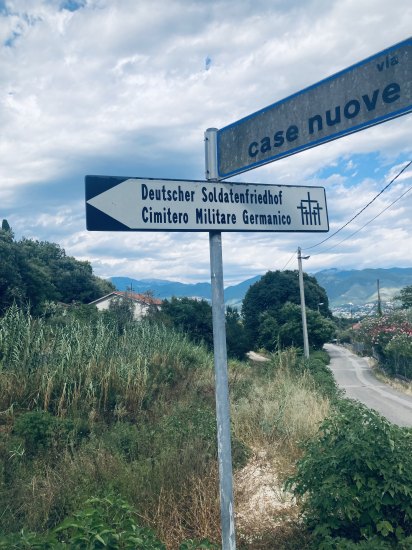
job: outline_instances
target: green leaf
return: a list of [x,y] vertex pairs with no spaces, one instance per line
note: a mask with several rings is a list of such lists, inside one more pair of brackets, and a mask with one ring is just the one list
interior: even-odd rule
[[376,526],[378,532],[379,532],[385,537],[390,533],[394,533],[394,529],[393,527],[388,521],[384,520],[379,522],[378,522]]
[[97,540],[105,546],[107,546],[107,545],[103,538],[98,534],[96,534],[95,537],[96,541]]

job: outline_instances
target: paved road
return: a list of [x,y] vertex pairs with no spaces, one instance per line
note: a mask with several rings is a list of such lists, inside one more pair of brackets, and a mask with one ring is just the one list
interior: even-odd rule
[[345,392],[347,397],[359,400],[370,408],[374,409],[394,423],[400,426],[412,426],[412,397],[404,394],[379,381],[375,378],[366,358],[359,357],[352,353],[344,347],[326,343],[325,348],[331,358],[330,367],[338,384]]
[[254,352],[255,351],[251,351],[246,354],[250,360],[254,361],[255,362],[266,362],[270,360],[268,358]]

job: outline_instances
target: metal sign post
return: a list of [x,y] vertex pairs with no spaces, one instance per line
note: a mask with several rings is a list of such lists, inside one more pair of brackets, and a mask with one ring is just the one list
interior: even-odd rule
[[[216,413],[217,423],[218,456],[219,466],[219,482],[222,540],[222,550],[236,550],[233,495],[233,483],[231,443],[229,389],[228,382],[226,337],[224,292],[221,232],[217,231],[209,232],[212,302],[215,378]],[[208,129],[205,133],[205,155],[206,177],[209,181],[217,181],[216,146],[216,129]]]
[[302,266],[302,259],[308,259],[310,256],[301,256],[301,247],[298,247],[298,260],[299,280],[300,296],[302,321],[303,333],[304,353],[304,357],[306,360],[309,359],[309,348],[308,335],[306,313],[306,308],[305,299],[304,286]]

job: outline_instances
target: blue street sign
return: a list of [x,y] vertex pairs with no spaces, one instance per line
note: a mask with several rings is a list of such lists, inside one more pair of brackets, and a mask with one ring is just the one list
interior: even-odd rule
[[408,113],[412,110],[412,37],[356,64],[289,97],[271,105],[219,130],[217,134],[217,153],[218,177],[223,179],[298,152],[307,149]]

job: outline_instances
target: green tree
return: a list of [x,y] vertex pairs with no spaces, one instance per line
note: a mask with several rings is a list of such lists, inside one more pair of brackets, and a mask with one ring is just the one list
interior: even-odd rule
[[33,314],[40,314],[42,310],[42,304],[51,301],[88,303],[115,289],[112,283],[94,276],[89,262],[79,261],[72,257],[67,256],[64,250],[57,244],[23,238],[19,241],[15,241],[14,234],[6,220],[3,221],[0,231],[0,313],[16,302],[19,305],[30,304]]
[[[279,339],[282,347],[287,347],[292,346],[303,347],[303,331],[302,324],[301,307],[288,301],[281,309],[279,317]],[[306,309],[306,315],[309,345],[315,349],[321,349],[324,344],[332,339],[336,331],[336,325],[329,319],[324,317],[317,311]]]
[[248,343],[246,337],[243,323],[240,314],[236,308],[228,306],[226,310],[226,330],[227,352],[229,356],[239,359],[244,359],[245,355],[249,349]]
[[[42,278],[41,286],[48,300],[56,300],[66,303],[78,302],[88,303],[114,290],[114,286],[110,283],[94,276],[90,263],[86,261],[80,261],[66,255],[65,251],[59,245],[45,241],[36,241],[23,238],[18,244],[22,257],[22,269],[29,272],[33,268],[38,275],[35,279]],[[35,292],[32,288],[27,290],[29,295]],[[42,301],[39,296],[34,302]]]
[[399,300],[401,303],[401,308],[404,309],[412,308],[412,285],[404,287],[400,290],[399,294],[395,296],[395,299]]
[[7,220],[3,220],[2,227],[0,231],[0,312],[4,311],[14,303],[18,305],[23,305],[27,302],[27,298],[24,280],[20,268],[20,254],[17,245],[14,240],[14,235],[7,222]]
[[46,301],[60,301],[60,295],[50,275],[50,268],[44,260],[37,255],[37,250],[34,241],[24,240],[17,243],[18,259],[18,267],[22,281],[22,289],[25,296],[31,307],[33,313],[38,314],[40,313],[42,303]]
[[112,300],[110,301],[108,310],[104,312],[106,318],[113,321],[117,326],[119,334],[122,334],[128,324],[134,321],[134,314],[135,308],[134,301],[126,294],[122,296],[114,296]]
[[[259,318],[259,333],[257,343],[257,348],[263,348],[269,351],[275,351],[279,346],[279,325],[277,319],[270,312],[266,311],[261,314]],[[251,343],[250,348],[254,347]]]
[[163,301],[159,318],[168,326],[172,326],[186,333],[195,341],[199,343],[203,342],[212,350],[213,344],[212,309],[209,303],[205,300],[197,300],[185,297],[181,298],[172,297],[172,299]]
[[[173,327],[186,333],[194,341],[198,343],[203,342],[211,351],[213,348],[213,335],[212,306],[205,300],[197,300],[185,297],[181,298],[174,297],[170,300],[164,300],[160,311],[155,311],[149,314],[149,318],[156,321],[161,322],[167,326]],[[227,352],[228,356],[239,359],[243,359],[249,348],[242,319],[237,309],[228,306],[225,315]]]
[[[265,334],[264,340],[266,344],[269,336],[268,329],[270,325],[275,328],[285,322],[284,313],[282,318],[281,309],[287,302],[300,306],[300,295],[298,271],[269,271],[257,282],[251,286],[245,296],[242,307],[242,314],[244,321],[246,333],[251,347],[255,348],[258,343],[263,343],[260,335]],[[319,304],[323,303],[322,310],[326,317],[330,317],[329,304],[326,292],[317,282],[315,278],[304,273],[303,275],[305,290],[306,307],[317,312]],[[272,345],[271,350],[277,339],[277,335],[271,337]]]
[[151,319],[156,320],[160,311],[159,306],[159,301],[155,297],[153,291],[148,290],[140,294],[141,297],[146,306],[145,317],[149,320]]
[[12,233],[10,226],[6,218],[2,220],[2,225],[1,229],[6,232]]

